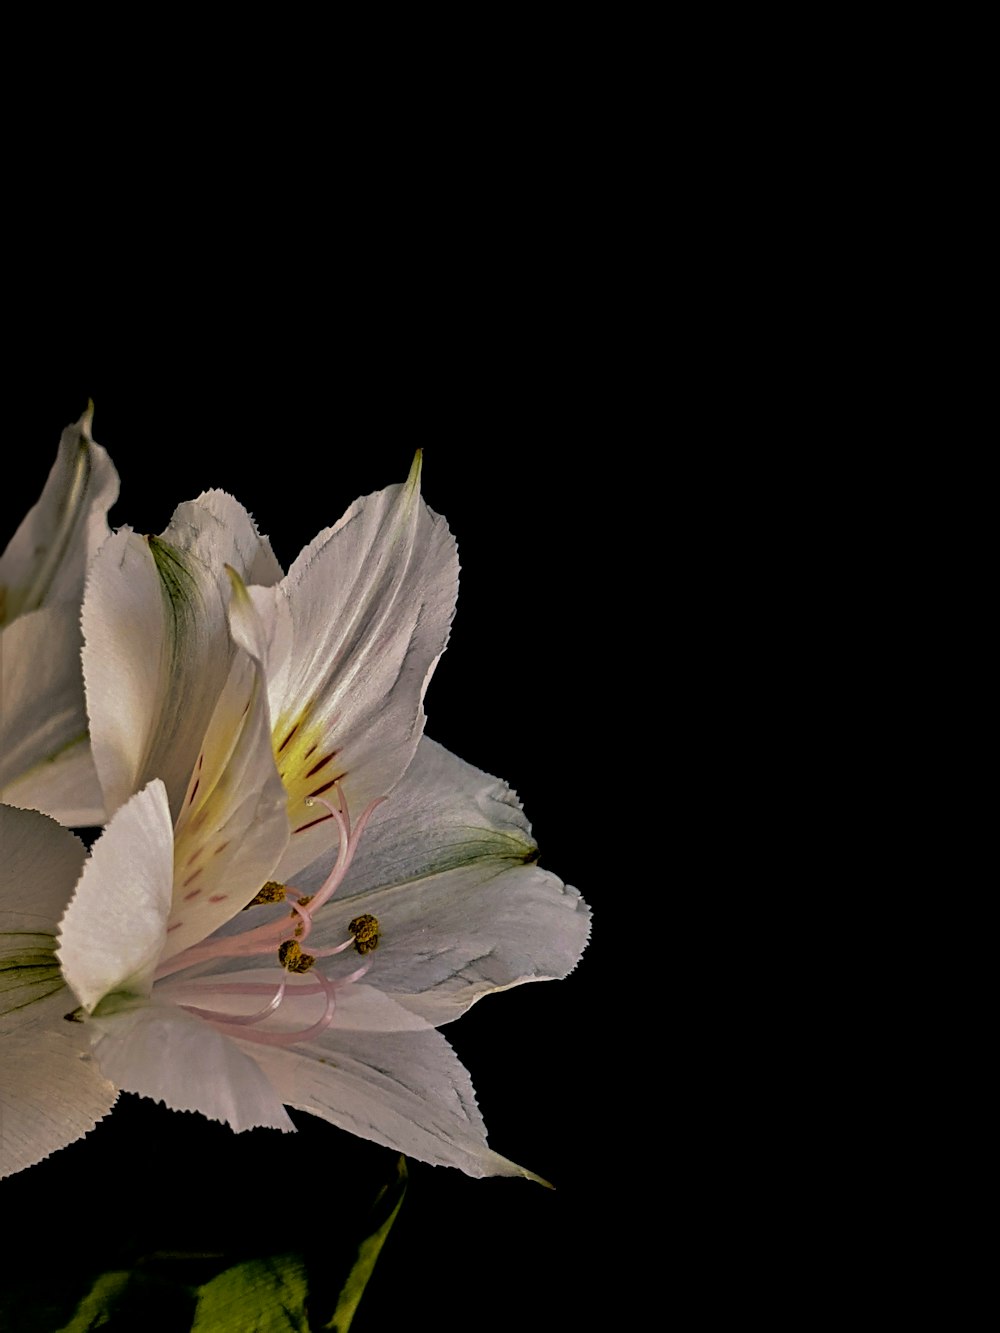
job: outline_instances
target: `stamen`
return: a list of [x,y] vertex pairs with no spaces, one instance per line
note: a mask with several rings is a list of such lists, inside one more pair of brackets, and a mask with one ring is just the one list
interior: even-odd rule
[[261,888],[256,895],[242,910],[246,910],[256,905],[269,904],[286,900],[286,886],[276,881],[268,881]]
[[[295,889],[272,880],[264,884],[247,907],[287,902],[292,911],[283,918],[233,935],[206,938],[159,964],[154,978],[158,982],[171,975],[219,959],[278,953],[278,962],[292,977],[310,973],[310,981],[302,985],[283,978],[261,1009],[244,1017],[182,1003],[180,995],[176,1002],[187,1011],[211,1023],[218,1030],[241,1040],[286,1047],[309,1041],[324,1031],[334,1019],[336,990],[361,978],[371,967],[370,961],[334,982],[313,968],[317,957],[332,956],[352,947],[361,955],[369,954],[377,948],[381,934],[378,919],[365,912],[349,922],[350,937],[339,945],[304,953],[302,945],[312,928],[316,913],[344,882],[363,833],[373,813],[386,798],[381,797],[370,802],[354,826],[338,779],[333,782],[337,807],[320,797],[307,798],[306,805],[321,804],[336,821],[340,835],[335,862],[317,893],[300,895]],[[309,1027],[291,1033],[262,1030],[258,1025],[285,1004],[284,1013],[295,999],[325,995],[323,1015]],[[220,991],[267,995],[272,989],[258,982],[220,983],[191,976],[189,983],[178,977],[178,983],[192,999]]]
[[315,956],[304,954],[296,939],[287,939],[279,946],[278,953],[279,962],[287,971],[297,974],[305,973],[312,967],[315,961]]
[[349,922],[348,928],[354,939],[354,946],[357,952],[362,955],[373,951],[377,948],[380,938],[380,930],[377,918],[369,914],[363,914]]

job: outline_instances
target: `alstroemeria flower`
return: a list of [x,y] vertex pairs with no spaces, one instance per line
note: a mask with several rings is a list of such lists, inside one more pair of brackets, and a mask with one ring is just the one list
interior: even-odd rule
[[[234,542],[234,502],[215,493],[181,509],[164,540],[118,534],[96,564],[84,607],[85,663],[97,762],[115,815],[93,852],[61,927],[60,959],[103,1072],[119,1086],[244,1128],[293,1128],[283,1105],[295,1106],[424,1160],[458,1166],[471,1174],[531,1174],[489,1150],[467,1073],[434,1027],[457,1016],[481,995],[528,980],[565,976],[587,940],[587,913],[580,896],[534,865],[536,852],[519,807],[506,788],[421,738],[425,682],[447,641],[458,567],[448,528],[419,499],[416,468],[405,484],[366,498],[311,545],[280,584],[246,590],[243,579],[260,560],[260,542],[247,518]],[[226,584],[232,589],[231,640],[217,650]]]
[[15,805],[39,809],[68,825],[98,824],[104,821],[104,805],[88,739],[81,661],[80,612],[87,566],[109,533],[106,516],[118,493],[118,476],[105,450],[91,440],[92,411],[90,407],[79,422],[63,431],[57,457],[38,502],[25,517],[0,559],[0,799]]
[[86,1133],[112,1108],[118,1094],[113,1084],[99,1073],[91,1056],[87,1036],[80,1025],[66,1023],[63,1016],[76,1004],[62,977],[54,952],[56,929],[79,877],[87,851],[78,838],[43,814],[0,805],[0,1038],[2,1042],[3,1075],[0,1084],[0,1179],[33,1164]]

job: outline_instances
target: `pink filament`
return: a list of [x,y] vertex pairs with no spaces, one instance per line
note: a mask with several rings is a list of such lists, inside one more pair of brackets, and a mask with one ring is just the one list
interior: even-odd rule
[[[204,941],[181,951],[158,966],[154,979],[159,980],[192,966],[215,959],[233,957],[244,957],[272,953],[289,935],[287,917],[283,916],[281,920],[249,930],[240,935]],[[369,804],[352,830],[344,801],[344,811],[338,810],[322,798],[312,798],[328,809],[338,823],[341,839],[336,860],[330,874],[308,904],[302,907],[297,900],[290,901],[293,911],[302,919],[301,934],[296,936],[300,944],[309,936],[313,921],[313,914],[332,896],[343,881],[353,859],[362,834],[372,814],[386,798],[380,796]],[[318,957],[338,950],[321,950]],[[342,798],[338,782],[334,788]]]
[[[336,985],[320,974],[316,974],[320,989],[326,992],[326,1003],[322,1017],[309,1027],[298,1031],[287,1033],[277,1033],[238,1028],[236,1032],[227,1033],[242,1040],[278,1046],[288,1046],[311,1040],[322,1033],[331,1024],[334,1014]],[[230,1027],[247,1021],[182,1006],[204,1017],[225,1035]]]
[[225,1014],[218,1011],[205,1010],[195,1006],[183,1005],[181,1007],[194,1014],[213,1022],[219,1021],[239,1025],[250,1025],[261,1021],[277,1010],[285,994],[286,983],[282,981],[269,1003],[259,1010],[249,1015],[239,1016]]
[[[190,986],[192,995],[224,994],[271,995],[264,1007],[248,1015],[235,1015],[178,1002],[183,1009],[211,1023],[219,1031],[242,1040],[278,1046],[289,1046],[314,1039],[330,1025],[335,1014],[337,988],[354,983],[371,968],[371,959],[335,983],[317,971],[310,974],[310,983],[289,985],[284,978],[276,987],[264,982],[222,982],[192,978],[189,982],[179,979],[178,986]],[[336,861],[325,882],[305,905],[300,898],[289,898],[293,913],[302,920],[295,928],[296,941],[304,941],[311,931],[315,912],[329,900],[343,882],[369,819],[385,797],[371,801],[353,828],[339,783],[334,786],[342,808],[336,808],[322,798],[311,798],[324,806],[336,820],[341,836]],[[290,936],[288,917],[283,915],[281,919],[246,931],[240,935],[204,941],[181,951],[157,967],[155,981],[213,959],[244,957],[271,953]],[[323,993],[327,997],[322,1016],[307,1028],[287,1033],[260,1030],[255,1026],[277,1012],[283,1002]],[[351,938],[342,944],[312,951],[313,957],[336,956],[356,942]]]

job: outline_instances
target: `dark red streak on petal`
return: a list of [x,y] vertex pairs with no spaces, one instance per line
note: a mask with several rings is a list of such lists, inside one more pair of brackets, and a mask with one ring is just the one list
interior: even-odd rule
[[305,831],[310,828],[329,819],[334,818],[329,813],[323,816],[293,830],[294,833]]
[[278,753],[282,752],[291,740],[298,729],[299,724],[297,722],[291,729],[279,747]]
[[316,773],[334,758],[339,752],[339,750],[334,750],[328,754],[315,764],[304,776],[309,777]]

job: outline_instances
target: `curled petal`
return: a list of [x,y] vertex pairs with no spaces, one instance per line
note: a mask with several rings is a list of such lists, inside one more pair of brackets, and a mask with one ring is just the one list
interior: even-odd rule
[[39,809],[65,824],[80,827],[104,822],[104,802],[87,732],[87,718],[80,658],[82,639],[79,624],[79,605],[53,605],[30,611],[0,630],[0,799],[17,806]]
[[79,608],[87,565],[108,535],[107,512],[118,496],[119,478],[105,450],[93,442],[90,432],[93,410],[91,405],[78,422],[64,430],[56,458],[38,502],[27,513],[0,559],[0,626],[44,605],[71,604]]

